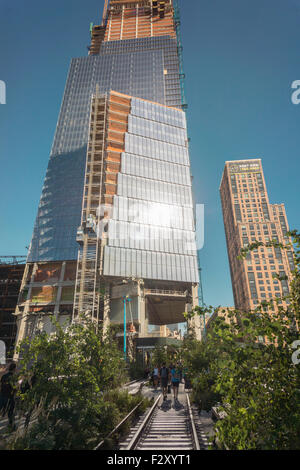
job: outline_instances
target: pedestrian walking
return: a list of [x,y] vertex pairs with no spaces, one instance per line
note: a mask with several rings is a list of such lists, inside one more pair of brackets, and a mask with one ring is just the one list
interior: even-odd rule
[[161,368],[160,371],[160,376],[161,386],[163,394],[163,400],[165,401],[167,397],[168,387],[169,375],[169,369],[167,368],[165,363],[163,363]]
[[144,377],[146,380],[149,376],[150,372],[149,367],[145,367],[147,368],[144,370]]
[[178,395],[180,380],[180,372],[179,365],[177,364],[171,368],[171,381],[173,389],[174,399],[175,403],[178,399]]
[[168,366],[169,372],[168,387],[168,394],[172,393],[171,392],[171,384],[172,386],[171,377],[171,371],[173,367],[173,364],[171,363],[170,362]]
[[[31,376],[31,377],[26,380],[23,380],[20,385],[20,390],[21,394],[24,394],[30,391],[34,386],[37,380],[37,374],[34,372]],[[35,406],[34,403],[27,411],[25,418],[25,422],[24,425],[26,429],[28,426]]]
[[157,390],[158,383],[159,379],[159,370],[157,365],[156,365],[153,370],[153,383],[155,391]]
[[13,376],[15,372],[16,368],[16,363],[11,363],[8,368],[8,372],[3,375],[1,379],[0,398],[0,412],[4,418],[5,414],[9,415],[8,416],[9,424],[13,429],[14,425],[14,419],[15,397],[15,389],[13,385]]

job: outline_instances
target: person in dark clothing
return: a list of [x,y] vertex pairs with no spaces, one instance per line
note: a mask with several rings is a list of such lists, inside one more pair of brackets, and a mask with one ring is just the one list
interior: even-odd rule
[[147,379],[149,377],[150,371],[149,367],[147,367],[144,372],[144,378]]
[[167,397],[168,384],[169,378],[170,372],[169,374],[169,369],[167,368],[165,363],[163,363],[162,367],[160,370],[160,374],[161,386],[163,394],[163,400],[165,401]]
[[159,370],[157,365],[156,365],[153,370],[153,383],[155,391],[157,390],[158,383],[159,379]]
[[180,371],[178,363],[177,362],[176,366],[173,366],[171,370],[171,379],[174,395],[174,402],[178,401],[178,395],[180,380]]
[[[21,393],[23,394],[31,390],[34,386],[37,380],[37,374],[34,372],[32,376],[28,379],[23,382],[22,383],[20,389]],[[25,418],[25,422],[24,425],[26,429],[29,425],[30,420],[32,415],[33,409],[34,411],[34,406],[32,406],[28,411]]]
[[8,372],[2,376],[1,380],[0,397],[0,412],[4,418],[6,413],[7,413],[10,426],[13,426],[14,422],[15,395],[15,390],[12,381],[14,373],[16,369],[16,363],[11,363],[9,367]]
[[33,387],[36,382],[37,378],[37,376],[35,372],[30,378],[24,381],[22,381],[20,388],[21,393],[25,393]]

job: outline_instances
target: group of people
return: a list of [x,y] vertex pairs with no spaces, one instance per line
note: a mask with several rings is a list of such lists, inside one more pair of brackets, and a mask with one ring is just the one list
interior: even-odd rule
[[161,367],[155,366],[152,373],[153,385],[156,391],[159,383],[159,381],[161,386],[163,394],[163,400],[165,401],[167,398],[167,394],[171,387],[172,386],[174,398],[174,402],[178,400],[179,385],[182,381],[183,373],[183,369],[181,364],[177,363],[174,365],[166,366],[166,363],[163,363]]

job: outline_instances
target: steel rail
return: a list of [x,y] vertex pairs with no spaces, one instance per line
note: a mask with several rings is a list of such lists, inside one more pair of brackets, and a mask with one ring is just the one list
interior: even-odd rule
[[192,411],[189,398],[189,396],[186,392],[186,394],[188,409],[189,416],[192,429],[192,435],[194,442],[195,450],[200,450],[200,446],[198,437],[195,425]]
[[[168,429],[168,423],[162,424],[162,433],[161,437],[158,429],[160,425],[159,423],[163,423],[162,417],[158,417],[155,414],[158,404],[163,394],[160,394],[155,401],[153,405],[132,437],[129,442],[122,450],[133,450],[139,448],[143,449],[143,445],[145,449],[151,445],[158,446],[163,443],[165,434],[166,436],[166,429]],[[186,417],[185,422],[187,427],[185,432],[183,429],[181,435],[183,439],[188,441],[194,450],[201,450],[200,445],[190,401],[189,395],[186,392]],[[174,446],[178,445],[179,432],[175,432],[174,437]],[[171,435],[174,433],[174,425],[172,424],[169,431]],[[181,424],[179,427],[183,426],[184,420]],[[154,419],[150,420],[154,415]],[[149,424],[149,431],[147,425]],[[142,445],[141,443],[142,438]]]
[[134,380],[124,384],[124,387],[134,384],[136,382],[142,381],[142,379],[136,379]]
[[126,384],[123,386],[123,390],[127,390],[130,395],[133,395],[133,393],[131,393],[131,386],[139,386],[138,391],[134,394],[140,393],[142,389],[146,382],[145,380],[137,380]]
[[145,428],[153,414],[158,404],[160,399],[162,396],[162,394],[160,394],[155,401],[153,405],[147,414],[143,421],[134,435],[126,448],[126,450],[133,450],[140,438]]

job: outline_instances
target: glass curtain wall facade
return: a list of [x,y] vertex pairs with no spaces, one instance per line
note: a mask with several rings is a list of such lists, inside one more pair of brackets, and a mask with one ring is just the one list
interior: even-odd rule
[[[71,63],[61,109],[40,202],[28,258],[28,262],[67,260],[73,260],[77,258],[76,230],[80,223],[81,205],[91,102],[91,98],[98,84],[100,94],[112,90],[164,104],[181,107],[179,77],[176,40],[166,37],[115,41],[103,43],[99,55],[73,59]],[[170,73],[166,74],[167,69]]]
[[[72,295],[75,289],[78,246],[76,235],[81,222],[82,202],[85,183],[85,171],[88,148],[92,98],[96,93],[107,94],[112,90],[134,97],[128,120],[120,171],[118,177],[118,192],[114,197],[114,215],[110,223],[110,230],[132,233],[136,230],[149,230],[150,240],[154,233],[158,238],[139,245],[130,237],[121,243],[116,241],[106,247],[107,252],[105,270],[110,275],[129,275],[129,271],[118,266],[116,260],[127,265],[130,259],[133,267],[134,249],[143,261],[136,273],[140,276],[152,276],[153,280],[163,279],[191,283],[198,283],[197,263],[195,256],[186,250],[186,243],[194,229],[193,210],[185,118],[182,101],[182,75],[177,33],[178,21],[171,0],[160,2],[159,8],[153,8],[153,1],[139,0],[132,2],[111,0],[102,25],[93,27],[89,56],[72,59],[70,66],[31,242],[24,277],[22,282],[20,299],[16,312],[18,316],[18,339],[34,334],[29,319],[32,314],[36,324],[43,324],[45,313],[53,313],[58,320],[73,311]],[[140,209],[138,217],[132,221],[118,213],[130,200]],[[54,263],[60,264],[60,273],[57,279],[52,276]],[[186,305],[181,303],[177,310],[184,311]],[[157,220],[148,225],[144,220]]]
[[148,279],[198,283],[198,275],[192,195],[185,112],[132,97],[130,112],[128,116],[128,129],[125,135],[125,150],[121,155],[121,170],[118,175],[117,193],[114,197],[112,216],[108,224],[108,243],[104,251],[104,275],[128,277],[132,276]]

